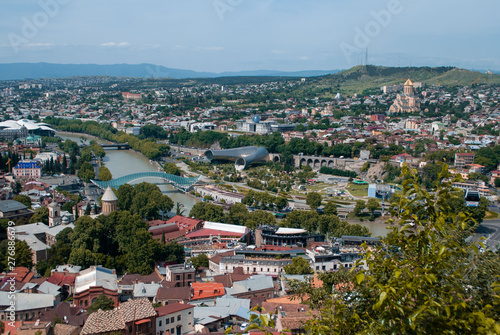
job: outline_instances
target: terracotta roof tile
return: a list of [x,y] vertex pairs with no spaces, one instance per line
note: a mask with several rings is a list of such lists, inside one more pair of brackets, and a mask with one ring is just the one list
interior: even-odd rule
[[123,317],[124,322],[127,323],[136,320],[140,320],[146,318],[152,317],[156,315],[156,312],[152,306],[151,302],[146,298],[132,300],[130,299],[122,304],[117,308],[121,313]]
[[105,311],[99,310],[91,314],[88,318],[82,330],[81,335],[89,335],[97,333],[101,333],[117,331],[125,329],[125,323],[118,309]]

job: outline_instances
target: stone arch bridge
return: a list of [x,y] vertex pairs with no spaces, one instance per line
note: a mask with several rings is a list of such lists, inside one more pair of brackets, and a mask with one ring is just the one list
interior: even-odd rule
[[322,167],[327,167],[336,169],[347,170],[358,170],[367,162],[373,163],[377,163],[378,161],[374,159],[364,160],[348,158],[322,157],[316,156],[293,155],[295,167],[299,167],[307,165],[311,167],[314,170],[318,170]]

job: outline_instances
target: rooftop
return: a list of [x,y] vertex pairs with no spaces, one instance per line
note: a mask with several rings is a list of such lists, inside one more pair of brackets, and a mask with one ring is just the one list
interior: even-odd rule
[[0,212],[4,213],[13,212],[20,210],[27,209],[27,206],[17,201],[13,200],[2,200],[4,201],[0,201]]
[[209,282],[207,283],[195,282],[191,284],[192,294],[191,300],[195,300],[208,298],[212,298],[225,295],[225,290],[224,286],[220,283]]
[[196,306],[194,305],[178,303],[173,303],[167,305],[155,308],[155,310],[160,318],[160,316],[162,316],[182,311],[183,310],[193,308]]
[[75,278],[75,293],[79,293],[84,291],[90,288],[90,287],[101,286],[106,289],[114,291],[118,291],[117,281],[117,277],[113,270],[109,269],[99,266],[93,266],[88,269],[81,271],[79,275]]

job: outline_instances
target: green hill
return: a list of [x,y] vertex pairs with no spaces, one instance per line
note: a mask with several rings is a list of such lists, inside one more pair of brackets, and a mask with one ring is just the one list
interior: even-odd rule
[[370,65],[366,66],[357,66],[348,70],[343,71],[336,74],[319,77],[310,80],[310,83],[318,88],[337,87],[339,91],[350,94],[355,93],[361,93],[367,89],[377,89],[383,86],[390,85],[402,84],[409,78],[415,82],[422,82],[427,85],[453,86],[458,85],[469,86],[473,84],[500,84],[500,75],[495,74],[489,75],[477,72],[451,67],[405,67],[399,68],[375,66]]

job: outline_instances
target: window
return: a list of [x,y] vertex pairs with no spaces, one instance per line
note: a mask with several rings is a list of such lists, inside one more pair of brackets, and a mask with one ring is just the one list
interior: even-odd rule
[[188,312],[188,315],[191,315],[192,313],[193,312]]
[[178,315],[177,317],[177,321],[181,321],[181,315]]
[[167,326],[170,322],[170,319],[168,318],[166,318],[165,323]]
[[176,275],[176,280],[180,280],[180,275]]
[[175,319],[175,317],[171,317],[170,322],[173,323],[174,323]]
[[162,325],[162,320],[159,320],[159,322],[158,326],[161,327]]
[[190,279],[191,279],[192,275],[190,274],[188,274],[187,278]]
[[171,328],[171,332],[170,330],[171,334],[174,334],[175,330],[174,328]]

